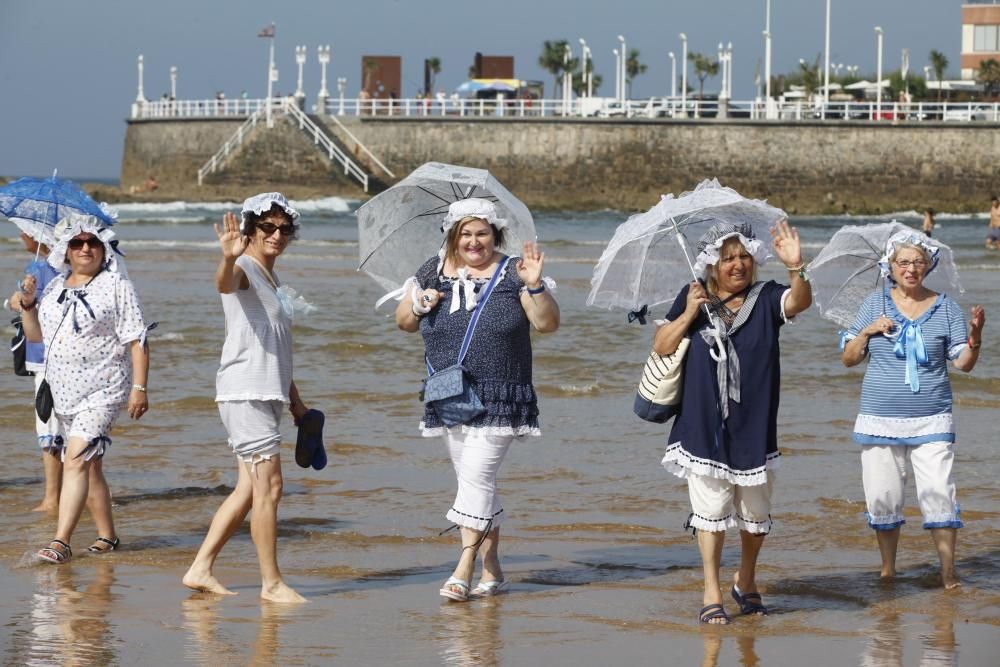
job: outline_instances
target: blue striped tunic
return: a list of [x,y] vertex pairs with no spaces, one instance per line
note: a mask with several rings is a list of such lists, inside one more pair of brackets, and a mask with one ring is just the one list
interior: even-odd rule
[[[910,320],[899,312],[888,290],[872,292],[864,301],[854,322],[845,335],[845,340],[853,339],[883,314],[897,323],[891,335],[876,335],[869,339],[868,350],[869,360],[862,387],[861,404],[854,431],[854,442],[867,445],[915,445],[937,441],[954,442],[955,438],[952,416],[952,394],[947,368],[947,361],[956,359],[967,344],[966,321],[958,304],[945,294],[939,295],[932,306],[916,320]],[[899,333],[904,326],[919,327],[926,350],[926,363],[915,363],[918,390],[913,389],[914,382],[907,382],[906,347],[901,345],[902,358],[897,355],[896,344]]]

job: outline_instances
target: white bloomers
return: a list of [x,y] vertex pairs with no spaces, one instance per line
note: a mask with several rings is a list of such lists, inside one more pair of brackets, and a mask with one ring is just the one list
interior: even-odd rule
[[61,451],[63,461],[65,461],[69,439],[78,438],[87,442],[88,446],[80,455],[86,461],[103,457],[111,443],[110,432],[117,420],[120,412],[120,408],[96,408],[83,410],[71,415],[55,414],[61,432],[65,434],[66,444]]
[[768,470],[766,483],[752,486],[741,486],[724,479],[700,475],[689,475],[687,479],[692,512],[687,525],[693,528],[707,532],[721,532],[730,527],[737,527],[741,530],[754,534],[766,534],[770,532],[772,522],[770,517],[774,472]]
[[862,445],[861,457],[868,523],[874,530],[892,530],[906,523],[903,514],[905,485],[907,477],[906,458],[910,459],[915,481],[918,502],[923,518],[923,528],[959,528],[963,525],[960,519],[960,509],[956,499],[956,489],[951,476],[954,459],[953,442],[932,442],[918,445]]
[[463,433],[461,426],[446,429],[442,437],[447,444],[458,482],[458,488],[455,500],[446,517],[451,523],[479,531],[491,530],[499,526],[503,517],[503,511],[497,492],[497,475],[501,464],[513,439],[514,435],[491,435],[483,433]]
[[221,401],[217,403],[221,418],[228,435],[228,445],[242,462],[254,464],[262,460],[267,460],[279,453],[281,441],[281,435],[279,429],[284,403],[277,400],[265,401],[248,400],[244,401]]

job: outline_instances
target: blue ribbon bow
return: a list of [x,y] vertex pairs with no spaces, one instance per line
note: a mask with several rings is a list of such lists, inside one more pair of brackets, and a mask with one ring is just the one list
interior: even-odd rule
[[647,322],[646,317],[648,313],[648,305],[644,305],[638,310],[628,312],[628,322],[631,323],[638,319],[640,325],[645,325]]
[[906,359],[905,381],[910,387],[913,393],[918,393],[920,388],[919,376],[917,370],[917,365],[928,366],[929,362],[928,354],[920,325],[910,321],[905,321],[902,325],[893,349],[895,356],[899,359]]
[[[86,291],[78,290],[63,289],[56,302],[64,305],[64,313],[67,309],[72,308],[72,324],[75,333],[80,333],[81,329],[77,320],[77,305],[81,302],[91,317],[96,322],[96,317],[92,308],[86,299]],[[67,304],[67,298],[71,299]]]

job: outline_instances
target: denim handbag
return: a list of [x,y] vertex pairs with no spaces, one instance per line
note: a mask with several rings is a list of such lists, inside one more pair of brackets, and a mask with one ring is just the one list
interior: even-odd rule
[[499,277],[503,272],[510,258],[506,258],[498,267],[486,288],[472,315],[459,352],[457,363],[435,372],[429,360],[425,358],[429,376],[423,381],[423,401],[430,406],[446,426],[450,427],[462,424],[466,424],[487,412],[485,407],[471,385],[467,371],[462,364],[467,353],[479,318]]

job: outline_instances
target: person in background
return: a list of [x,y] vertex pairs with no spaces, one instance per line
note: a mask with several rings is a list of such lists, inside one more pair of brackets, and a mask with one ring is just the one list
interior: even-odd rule
[[986,248],[996,250],[1000,250],[1000,197],[993,195],[991,199],[990,218],[988,228],[988,235],[986,241]]
[[924,213],[924,217],[922,229],[923,232],[929,239],[932,235],[935,224],[935,212],[933,208],[927,207]]

